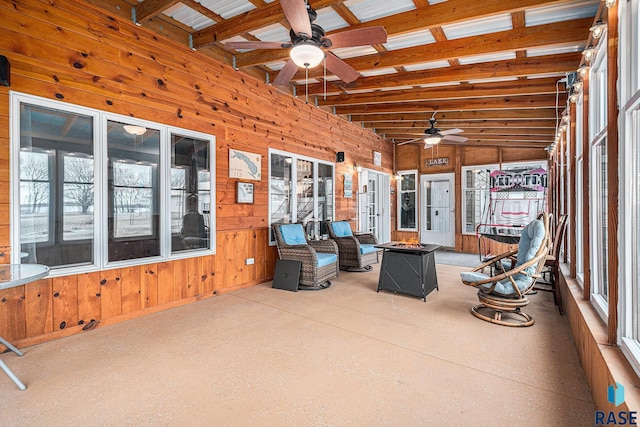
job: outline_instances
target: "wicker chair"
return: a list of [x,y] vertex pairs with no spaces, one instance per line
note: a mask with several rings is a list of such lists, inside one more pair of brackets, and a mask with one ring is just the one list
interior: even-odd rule
[[326,221],[326,228],[330,238],[334,240],[338,246],[339,250],[339,261],[340,269],[351,271],[371,271],[372,265],[379,262],[379,250],[375,247],[377,240],[374,235],[370,233],[353,235],[349,221]]
[[[534,324],[534,318],[520,310],[529,303],[527,295],[533,288],[545,265],[549,249],[549,232],[548,215],[544,214],[541,218],[531,222],[523,229],[517,250],[508,251],[489,260],[469,272],[460,273],[463,283],[477,288],[480,303],[472,308],[472,314],[482,320],[506,326],[530,326]],[[486,269],[499,264],[517,254],[517,261],[514,267],[493,276],[489,276],[480,272]],[[508,315],[503,318],[504,313]]]
[[330,280],[338,276],[339,272],[338,255],[338,247],[332,240],[307,241],[301,224],[274,224],[272,227],[276,240],[279,258],[285,260],[300,260],[302,265],[299,282],[301,290],[308,289],[321,289],[328,288],[331,284]]

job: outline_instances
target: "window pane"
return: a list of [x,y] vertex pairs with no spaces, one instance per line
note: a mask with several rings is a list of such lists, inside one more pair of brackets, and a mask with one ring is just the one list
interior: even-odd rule
[[416,204],[417,194],[416,185],[417,177],[417,173],[413,172],[408,173],[400,173],[400,190],[398,202],[399,206],[399,218],[400,220],[399,229],[410,230],[417,230],[417,208]]
[[209,228],[211,179],[209,159],[209,141],[178,135],[172,135],[171,142],[172,151],[171,178],[172,253],[193,249],[210,248],[210,232]]
[[321,225],[320,230],[320,234],[327,234],[323,227],[324,221],[333,220],[334,204],[334,192],[333,169],[332,165],[322,164],[318,164],[318,219]]
[[270,198],[271,224],[282,223],[287,223],[291,221],[291,213],[292,163],[292,158],[287,156],[271,154]]
[[94,202],[93,118],[55,109],[23,104],[20,107],[20,240],[21,262],[40,263],[53,267],[93,263],[94,244],[93,240]]
[[109,120],[107,124],[109,167],[109,261],[115,261],[148,257],[160,255],[159,226],[159,191],[160,131],[137,126],[125,128],[125,124]]
[[50,165],[50,154],[36,151],[27,151],[23,149],[20,154],[20,170],[21,238],[22,242],[47,242],[50,238],[50,189],[52,177],[52,171]]
[[297,180],[296,184],[297,194],[297,223],[307,224],[310,221],[315,221],[314,212],[314,181],[313,177],[314,171],[314,163],[307,160],[297,159]]
[[114,238],[147,236],[153,233],[152,217],[153,201],[151,188],[153,170],[152,166],[118,162],[113,164],[114,210]]
[[72,240],[93,239],[93,219],[94,191],[93,180],[94,176],[93,159],[89,157],[70,156],[66,155],[63,159],[63,172],[64,176],[63,195],[64,208],[63,209],[63,240],[68,241]]

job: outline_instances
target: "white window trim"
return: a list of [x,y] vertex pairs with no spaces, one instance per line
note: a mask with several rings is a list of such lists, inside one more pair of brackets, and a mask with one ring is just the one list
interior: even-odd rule
[[[406,170],[398,171],[397,173],[400,178],[396,181],[397,203],[396,215],[397,221],[397,231],[410,232],[418,232],[419,228],[419,196],[419,172],[416,168],[412,170]],[[402,183],[403,177],[406,175],[414,175],[415,179],[415,187],[413,191],[415,194],[415,227],[410,227],[402,228],[401,225]]]
[[[297,176],[297,160],[311,161],[314,165],[313,179],[314,183],[313,198],[314,196],[314,212],[317,213],[318,209],[318,163],[332,167],[333,191],[333,199],[331,217],[335,219],[336,198],[337,196],[335,163],[330,162],[307,156],[270,148],[268,151],[268,170],[269,182],[271,181],[271,156],[274,154],[292,158],[292,185],[296,186],[296,180],[293,178]],[[291,211],[289,219],[290,224],[297,222],[297,205],[296,188],[292,188]],[[269,183],[268,206],[268,214],[269,222],[272,217],[271,204],[271,184]],[[275,240],[271,238],[269,242],[270,247],[276,245]]]
[[[203,133],[107,112],[65,102],[58,101],[18,92],[10,91],[10,177],[11,247],[13,253],[20,253],[20,227],[15,225],[20,216],[19,188],[20,182],[18,161],[20,154],[20,104],[25,103],[92,117],[94,125],[93,131],[94,153],[94,187],[101,197],[94,197],[94,224],[101,225],[94,228],[94,264],[51,268],[49,276],[54,277],[132,266],[149,264],[155,262],[211,255],[216,253],[216,223],[213,211],[210,220],[210,248],[171,254],[171,237],[169,204],[165,192],[170,192],[170,172],[169,137],[173,133],[210,141],[210,166],[215,168],[215,136]],[[108,202],[106,168],[107,150],[106,125],[108,119],[161,130],[161,152],[159,192],[160,196],[160,256],[113,262],[108,262],[107,210]],[[211,200],[215,200],[215,170],[210,173],[211,185]]]

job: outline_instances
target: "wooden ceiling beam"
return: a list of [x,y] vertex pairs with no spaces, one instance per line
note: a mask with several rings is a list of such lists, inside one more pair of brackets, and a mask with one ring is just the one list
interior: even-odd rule
[[[551,138],[555,137],[555,128],[504,128],[500,129],[492,128],[483,129],[477,128],[463,128],[464,132],[458,135],[469,138],[481,138],[487,136],[503,137],[524,136],[541,136]],[[429,126],[419,128],[410,128],[406,129],[398,128],[374,128],[376,134],[396,134],[415,135],[415,137],[424,136],[424,130],[429,128]],[[437,127],[444,131],[455,127],[445,127],[438,125]]]
[[[224,21],[193,33],[193,44],[196,49],[209,44],[222,41],[232,37],[274,24],[281,21],[287,21],[279,2],[267,3],[263,6],[246,12],[228,19]],[[343,3],[339,0],[318,0],[309,2],[314,9],[317,10],[337,4]]]
[[[556,120],[555,104],[554,107],[548,108],[526,109],[479,110],[465,111],[438,111],[436,117],[438,123],[442,122],[460,120],[528,120],[551,119]],[[346,118],[353,122],[374,123],[385,121],[406,121],[427,120],[431,117],[435,110],[421,111],[423,112],[406,112],[390,114],[381,113],[375,114],[359,114],[355,113],[351,114]]]
[[[592,17],[574,20],[540,25],[533,27],[520,28],[475,36],[467,37],[411,47],[353,58],[345,59],[348,64],[357,70],[372,70],[378,68],[389,68],[444,60],[457,59],[468,56],[474,56],[499,52],[509,52],[521,49],[526,49],[573,43],[584,43],[592,23]],[[280,61],[288,59],[288,49],[278,49],[276,50],[257,50],[237,55],[237,64],[239,68]],[[324,73],[322,66],[309,70],[310,77],[321,77]],[[299,71],[298,75],[304,78],[304,71]]]
[[522,95],[545,94],[554,94],[559,91],[564,91],[564,85],[557,86],[558,78],[547,78],[545,79],[531,79],[514,82],[510,81],[470,84],[460,84],[452,86],[447,86],[427,88],[416,88],[407,90],[387,91],[380,91],[368,93],[358,93],[327,97],[326,101],[318,99],[318,105],[325,106],[335,106],[367,104],[407,102],[426,100],[434,100],[491,97],[500,97]]
[[[421,112],[448,111],[518,109],[555,108],[556,104],[556,95],[527,95],[525,96],[503,97],[428,101],[386,104],[382,104],[347,106],[342,106],[334,107],[335,113],[339,115],[363,114],[400,113]],[[558,103],[561,108],[566,102],[566,94],[559,96]]]
[[[449,128],[474,129],[527,129],[536,130],[551,129],[555,130],[556,126],[556,119],[538,119],[536,120],[489,120],[467,121],[442,121],[438,120],[437,127],[449,129]],[[379,129],[425,129],[430,127],[430,122],[427,120],[420,120],[416,121],[392,121],[370,122],[363,123],[364,128]]]
[[162,11],[174,5],[180,1],[178,0],[144,0],[143,2],[138,4],[134,6],[135,12],[136,20],[138,24],[142,24],[153,17],[162,13]]
[[[425,70],[371,77],[361,77],[354,82],[349,84],[339,81],[327,82],[327,91],[334,91],[337,87],[339,91],[374,89],[456,82],[496,78],[519,77],[541,74],[556,73],[561,74],[575,71],[582,57],[580,52],[569,53],[511,60],[498,61]],[[310,95],[320,95],[324,93],[324,84],[309,84],[308,90]]]

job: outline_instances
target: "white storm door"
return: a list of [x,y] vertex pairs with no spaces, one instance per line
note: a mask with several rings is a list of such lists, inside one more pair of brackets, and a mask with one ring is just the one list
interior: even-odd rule
[[455,247],[455,209],[454,176],[453,172],[447,174],[442,174],[422,175],[420,179],[421,185],[420,220],[420,243],[437,244],[448,247]]

